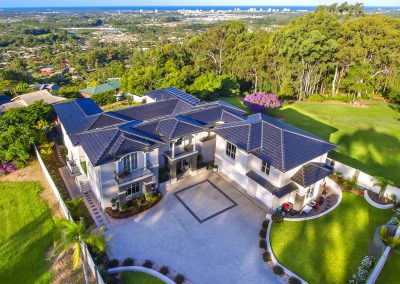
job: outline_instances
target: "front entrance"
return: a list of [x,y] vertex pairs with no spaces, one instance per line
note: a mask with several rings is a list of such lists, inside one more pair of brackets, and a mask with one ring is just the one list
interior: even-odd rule
[[168,158],[168,162],[170,170],[170,178],[171,180],[176,178],[177,179],[183,178],[188,176],[193,172],[197,170],[197,155],[193,155],[191,156],[173,160]]

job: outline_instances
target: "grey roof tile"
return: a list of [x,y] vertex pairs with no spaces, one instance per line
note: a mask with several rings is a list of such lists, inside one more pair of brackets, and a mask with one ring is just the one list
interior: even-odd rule
[[296,185],[294,183],[290,183],[280,188],[277,187],[270,183],[269,181],[253,171],[249,171],[246,175],[248,177],[258,184],[265,188],[267,190],[272,194],[277,197],[280,198],[298,189]]
[[332,168],[329,167],[324,164],[312,162],[307,164],[303,166],[295,173],[291,179],[291,180],[300,185],[304,187],[307,187],[319,181],[326,177],[333,172]]

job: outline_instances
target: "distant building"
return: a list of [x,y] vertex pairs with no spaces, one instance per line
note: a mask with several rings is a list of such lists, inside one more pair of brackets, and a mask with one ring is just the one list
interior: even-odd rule
[[60,89],[59,88],[57,84],[33,84],[35,85],[31,85],[28,87],[33,88],[39,90],[46,90],[50,92],[52,91],[56,91]]
[[62,68],[70,67],[69,66],[70,63],[69,60],[62,60],[61,65]]
[[40,74],[43,75],[51,75],[55,73],[55,66],[47,66],[40,69]]
[[118,94],[120,87],[120,80],[118,79],[114,79],[102,84],[87,88],[83,89],[79,91],[82,96],[86,98],[90,98],[94,95],[114,91],[116,95],[117,94]]
[[53,104],[65,100],[65,98],[60,97],[52,95],[51,93],[46,90],[42,90],[34,92],[33,92],[14,97],[10,102],[0,105],[0,114],[10,109],[28,106],[38,101],[42,101],[47,104]]

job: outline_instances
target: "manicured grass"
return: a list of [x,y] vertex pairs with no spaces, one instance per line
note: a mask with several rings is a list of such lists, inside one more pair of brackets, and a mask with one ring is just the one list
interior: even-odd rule
[[0,182],[0,283],[50,283],[52,275],[50,268],[50,262],[46,260],[50,248],[53,241],[54,225],[50,210],[47,205],[39,196],[42,189],[38,183],[28,182]]
[[319,218],[307,221],[294,222],[286,221],[280,224],[273,224],[271,231],[271,243],[273,252],[280,263],[300,276],[310,283],[347,283],[357,268],[362,258],[368,254],[369,245],[373,238],[375,230],[378,226],[387,222],[393,213],[391,210],[383,210],[372,207],[363,198],[352,193],[344,192],[341,204],[332,212]]
[[146,273],[134,271],[129,271],[131,272],[122,272],[121,275],[121,279],[123,284],[163,284],[164,282],[157,278],[153,276]]
[[398,270],[399,272],[400,266],[400,249],[394,249],[396,250],[391,250],[390,254],[378,278],[376,282],[376,283],[380,283],[384,284],[389,283],[398,283],[399,279]]

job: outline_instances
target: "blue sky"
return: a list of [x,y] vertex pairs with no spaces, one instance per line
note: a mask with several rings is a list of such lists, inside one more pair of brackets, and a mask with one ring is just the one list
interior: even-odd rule
[[[257,5],[261,6],[276,5],[310,6],[335,3],[336,2],[343,2],[340,0],[304,0],[300,1],[292,0],[277,1],[249,0],[232,0],[228,1],[224,0],[198,0],[194,3],[186,0],[84,0],[86,1],[78,0],[56,0],[58,1],[50,0],[0,0],[0,7],[55,7],[78,6],[158,6],[173,5],[180,6],[195,5],[199,6],[218,5],[230,5],[228,6],[241,5],[246,6]],[[365,6],[400,6],[400,0],[382,0],[352,1],[346,0],[350,3],[363,2]]]

